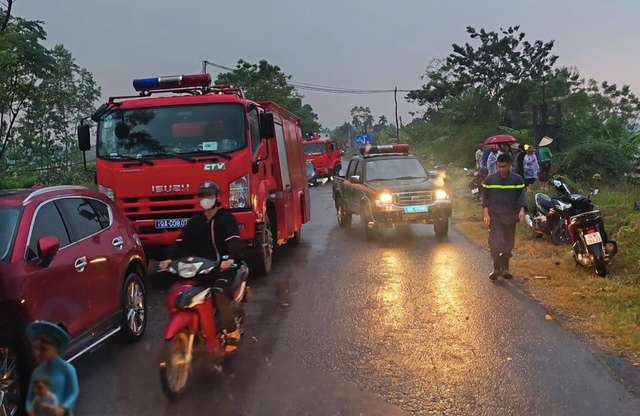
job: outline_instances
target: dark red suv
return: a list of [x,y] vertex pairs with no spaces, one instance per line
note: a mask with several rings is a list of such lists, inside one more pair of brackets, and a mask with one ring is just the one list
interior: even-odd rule
[[58,186],[38,189],[0,191],[0,401],[0,415],[15,414],[22,409],[28,381],[33,364],[31,352],[24,333],[25,324],[35,320],[45,320],[62,325],[70,333],[71,343],[61,355],[71,361],[115,335],[128,342],[139,340],[144,334],[148,316],[146,284],[146,259],[134,226],[103,193],[76,186]]

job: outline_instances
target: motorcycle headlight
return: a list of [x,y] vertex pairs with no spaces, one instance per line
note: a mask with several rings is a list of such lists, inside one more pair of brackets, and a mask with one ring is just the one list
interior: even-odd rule
[[436,200],[444,200],[448,199],[448,195],[446,191],[441,189],[440,190],[436,190],[435,196],[436,198]]
[[198,268],[202,265],[201,261],[200,263],[187,263],[179,262],[178,265],[178,275],[183,278],[188,279],[193,277],[196,275]]
[[393,199],[393,197],[391,194],[387,193],[383,193],[381,194],[380,194],[377,201],[376,200],[377,204],[388,204],[392,203]]
[[240,178],[232,182],[229,186],[229,204],[231,209],[244,208],[248,207],[250,198],[249,193],[249,182],[248,175],[245,175]]

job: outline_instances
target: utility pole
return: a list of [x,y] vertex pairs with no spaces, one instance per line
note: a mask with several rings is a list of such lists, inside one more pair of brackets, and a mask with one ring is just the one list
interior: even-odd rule
[[395,112],[396,126],[397,134],[396,143],[400,144],[400,128],[398,118],[398,111],[397,92],[397,85],[394,89]]

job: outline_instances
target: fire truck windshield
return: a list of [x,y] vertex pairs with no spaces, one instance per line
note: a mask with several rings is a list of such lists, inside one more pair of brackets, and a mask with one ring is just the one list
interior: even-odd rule
[[307,156],[324,154],[326,151],[326,146],[322,144],[314,143],[316,144],[304,144],[304,154]]
[[119,110],[110,113],[99,123],[97,139],[98,143],[98,155],[103,158],[132,157],[165,157],[173,155],[203,152],[228,153],[246,147],[245,109],[240,105],[220,103],[218,104],[205,104],[138,108]]

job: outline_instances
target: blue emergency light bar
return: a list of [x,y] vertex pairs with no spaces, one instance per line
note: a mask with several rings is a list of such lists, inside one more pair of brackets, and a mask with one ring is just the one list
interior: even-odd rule
[[134,90],[140,92],[144,91],[170,89],[193,87],[206,87],[211,85],[211,74],[198,74],[196,75],[183,75],[167,76],[154,78],[134,79],[133,84]]
[[363,155],[384,154],[387,153],[394,153],[409,154],[409,144],[396,144],[394,145],[379,145],[373,146],[369,145],[365,146],[360,146],[360,154]]

